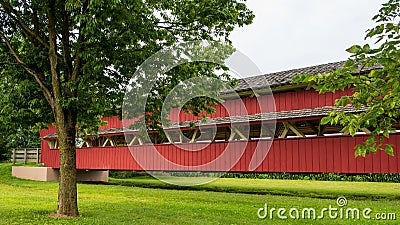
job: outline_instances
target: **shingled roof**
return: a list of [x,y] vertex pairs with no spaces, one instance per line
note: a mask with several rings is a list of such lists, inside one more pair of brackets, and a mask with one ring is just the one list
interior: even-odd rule
[[314,74],[325,73],[333,71],[339,68],[344,65],[345,61],[339,61],[341,62],[336,62],[307,67],[303,68],[295,69],[284,71],[261,75],[244,78],[239,80],[237,85],[234,91],[241,91],[248,90],[250,86],[253,89],[257,89],[266,87],[268,83],[270,87],[275,87],[280,86],[287,85],[291,84],[292,78],[297,75],[304,74]]

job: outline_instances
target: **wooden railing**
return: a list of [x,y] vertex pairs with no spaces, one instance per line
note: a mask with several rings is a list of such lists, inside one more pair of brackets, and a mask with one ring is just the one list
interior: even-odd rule
[[14,164],[18,162],[28,163],[33,162],[39,163],[40,161],[41,148],[20,148],[18,149],[12,149],[12,159],[11,159],[13,163]]

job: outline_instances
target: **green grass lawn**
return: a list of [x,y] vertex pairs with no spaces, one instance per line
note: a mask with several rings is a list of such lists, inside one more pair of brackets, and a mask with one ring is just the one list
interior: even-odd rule
[[[112,179],[111,183],[119,183],[123,185],[78,184],[78,194],[81,217],[69,219],[60,219],[48,217],[56,210],[58,184],[54,182],[46,182],[28,181],[10,177],[11,169],[11,164],[0,164],[0,224],[306,224],[377,224],[377,220],[319,219],[292,219],[282,220],[278,218],[276,212],[272,221],[268,218],[263,220],[257,217],[257,210],[267,203],[269,208],[296,208],[300,210],[304,208],[315,208],[319,215],[322,208],[337,207],[335,198],[342,195],[348,197],[348,205],[342,209],[351,208],[372,208],[370,216],[374,217],[378,212],[392,212],[400,216],[400,184],[386,183],[328,182],[276,180],[230,179],[220,179],[212,183],[198,187],[194,190],[175,190],[173,186],[164,185],[155,180],[147,178],[142,178],[123,180]],[[380,224],[399,224],[400,217],[393,221],[380,221]],[[150,188],[136,187],[131,185],[157,187],[163,188]],[[225,190],[232,193],[221,192]],[[327,213],[323,214],[328,217]]]

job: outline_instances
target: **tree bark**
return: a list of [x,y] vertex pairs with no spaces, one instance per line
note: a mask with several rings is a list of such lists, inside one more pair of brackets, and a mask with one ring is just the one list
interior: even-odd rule
[[58,197],[58,205],[57,214],[62,216],[75,217],[79,216],[78,210],[77,199],[77,191],[76,178],[77,174],[76,167],[76,149],[75,145],[76,125],[76,114],[70,110],[66,110],[62,111],[61,107],[58,107],[56,119],[57,134],[59,143],[60,157],[60,175]]

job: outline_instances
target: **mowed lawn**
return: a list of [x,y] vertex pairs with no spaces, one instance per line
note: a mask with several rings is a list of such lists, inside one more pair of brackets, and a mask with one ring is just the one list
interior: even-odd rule
[[[54,182],[41,182],[21,180],[10,176],[11,172],[11,164],[0,164],[0,224],[306,224],[399,224],[400,219],[379,221],[373,219],[377,213],[394,213],[400,217],[400,184],[390,183],[364,183],[330,182],[296,181],[239,179],[220,179],[203,187],[209,191],[201,190],[182,190],[138,187],[117,185],[83,184],[78,185],[78,194],[81,217],[69,219],[60,219],[48,217],[55,211],[57,203],[57,190],[58,184]],[[319,216],[321,208],[337,207],[336,200],[333,196],[339,196],[342,188],[344,196],[348,198],[348,204],[341,208],[357,208],[361,211],[365,208],[371,208],[371,220],[361,219],[348,219],[344,218],[330,219],[326,211],[324,219],[279,219],[275,211],[272,219],[259,219],[256,212],[267,203],[269,208],[284,208],[288,211],[292,208],[302,209],[307,208],[315,208]],[[135,185],[145,185],[149,183],[158,184],[155,180],[139,178],[128,181],[124,184]],[[293,196],[297,192],[301,195],[318,196],[318,198],[280,195],[286,193]],[[246,192],[247,186],[251,193],[226,193],[220,191],[225,190],[233,192]],[[256,195],[258,189],[262,193]],[[217,188],[218,192],[210,191]],[[270,192],[274,195],[264,194]],[[111,180],[115,182],[120,180]]]

